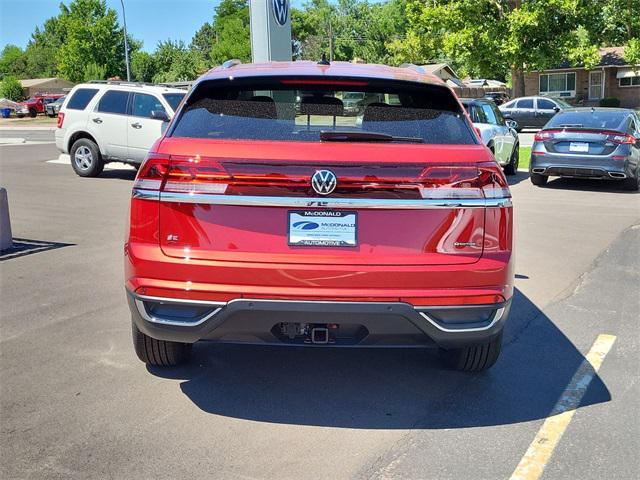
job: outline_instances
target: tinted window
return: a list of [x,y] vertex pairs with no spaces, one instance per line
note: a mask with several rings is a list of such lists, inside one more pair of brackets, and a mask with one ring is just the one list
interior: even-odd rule
[[537,103],[538,105],[538,109],[547,110],[553,110],[556,106],[556,104],[555,104],[549,100],[545,99],[538,99]]
[[129,92],[112,90],[105,93],[100,100],[98,104],[97,111],[105,113],[124,114],[126,113]]
[[162,95],[169,104],[174,111],[176,111],[178,107],[178,106],[184,97],[186,93],[170,93]]
[[533,99],[523,99],[517,101],[517,108],[526,109],[533,109]]
[[481,107],[487,119],[487,123],[496,125],[498,123],[495,115],[491,106],[492,105],[486,104],[482,104]]
[[497,120],[498,125],[505,125],[506,123],[504,118],[501,112],[497,106],[495,105],[491,105],[491,107],[494,113]]
[[130,113],[134,116],[151,118],[151,112],[154,111],[166,111],[165,110],[159,99],[152,95],[135,93],[133,97],[132,112]]
[[504,108],[515,108],[516,101],[514,100],[511,101],[503,105]]
[[66,106],[66,109],[80,110],[84,110],[88,104],[92,99],[98,91],[97,89],[81,88],[74,92]]
[[[380,133],[397,137],[410,137],[413,142],[417,140],[430,144],[476,144],[472,130],[462,114],[458,102],[449,90],[439,86],[354,80],[354,86],[363,88],[359,93],[351,87],[348,92],[338,90],[330,83],[310,86],[308,82],[295,80],[279,80],[234,79],[232,85],[226,79],[200,83],[188,99],[170,135],[178,137],[299,141],[320,141],[320,131]],[[356,115],[349,115],[344,108],[345,95],[352,97],[356,92],[365,97],[374,97],[377,101],[369,103]],[[410,140],[397,139],[398,143]]]
[[603,129],[624,130],[628,113],[624,112],[589,111],[567,112],[560,112],[551,119],[545,128],[554,127],[571,126],[578,127]]

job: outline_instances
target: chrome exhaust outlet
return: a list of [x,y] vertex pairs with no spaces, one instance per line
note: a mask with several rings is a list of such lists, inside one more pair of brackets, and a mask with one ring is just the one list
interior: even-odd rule
[[533,168],[532,171],[534,173],[536,173],[541,174],[539,173],[544,173],[546,169],[544,168]]
[[612,178],[619,179],[623,179],[627,178],[627,175],[623,173],[615,172],[608,172],[608,175]]

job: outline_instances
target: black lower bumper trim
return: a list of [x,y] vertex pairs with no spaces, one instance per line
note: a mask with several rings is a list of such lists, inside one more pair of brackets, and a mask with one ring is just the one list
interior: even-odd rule
[[[221,305],[212,303],[207,309],[196,302],[198,316],[191,321],[183,318],[171,317],[171,321],[166,322],[152,314],[154,301],[147,301],[128,292],[128,299],[133,321],[140,331],[156,339],[189,343],[204,340],[227,343],[274,344],[304,345],[309,343],[298,337],[289,338],[282,331],[282,325],[307,325],[311,328],[329,328],[329,332],[358,332],[349,337],[336,335],[334,341],[321,342],[321,345],[344,346],[412,346],[454,348],[488,342],[500,333],[508,316],[510,303],[478,306],[446,306],[446,315],[438,315],[438,311],[444,311],[442,307],[414,307],[404,302],[350,302],[261,300],[239,299]],[[472,322],[473,316],[469,311],[478,312],[478,321]],[[455,310],[460,309],[459,321],[456,322]],[[167,304],[171,305],[171,299],[165,299]],[[487,309],[494,313],[487,316]]]

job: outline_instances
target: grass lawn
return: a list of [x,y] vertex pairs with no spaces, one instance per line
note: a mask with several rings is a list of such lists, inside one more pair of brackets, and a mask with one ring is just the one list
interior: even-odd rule
[[529,168],[530,159],[531,151],[531,147],[520,147],[519,152],[519,165],[518,169],[521,170],[528,170]]

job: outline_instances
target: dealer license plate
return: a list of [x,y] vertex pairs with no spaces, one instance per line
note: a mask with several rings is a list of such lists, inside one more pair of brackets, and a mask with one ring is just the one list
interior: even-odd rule
[[335,211],[312,211],[296,210],[288,212],[288,244],[292,246],[357,246],[357,212]]

